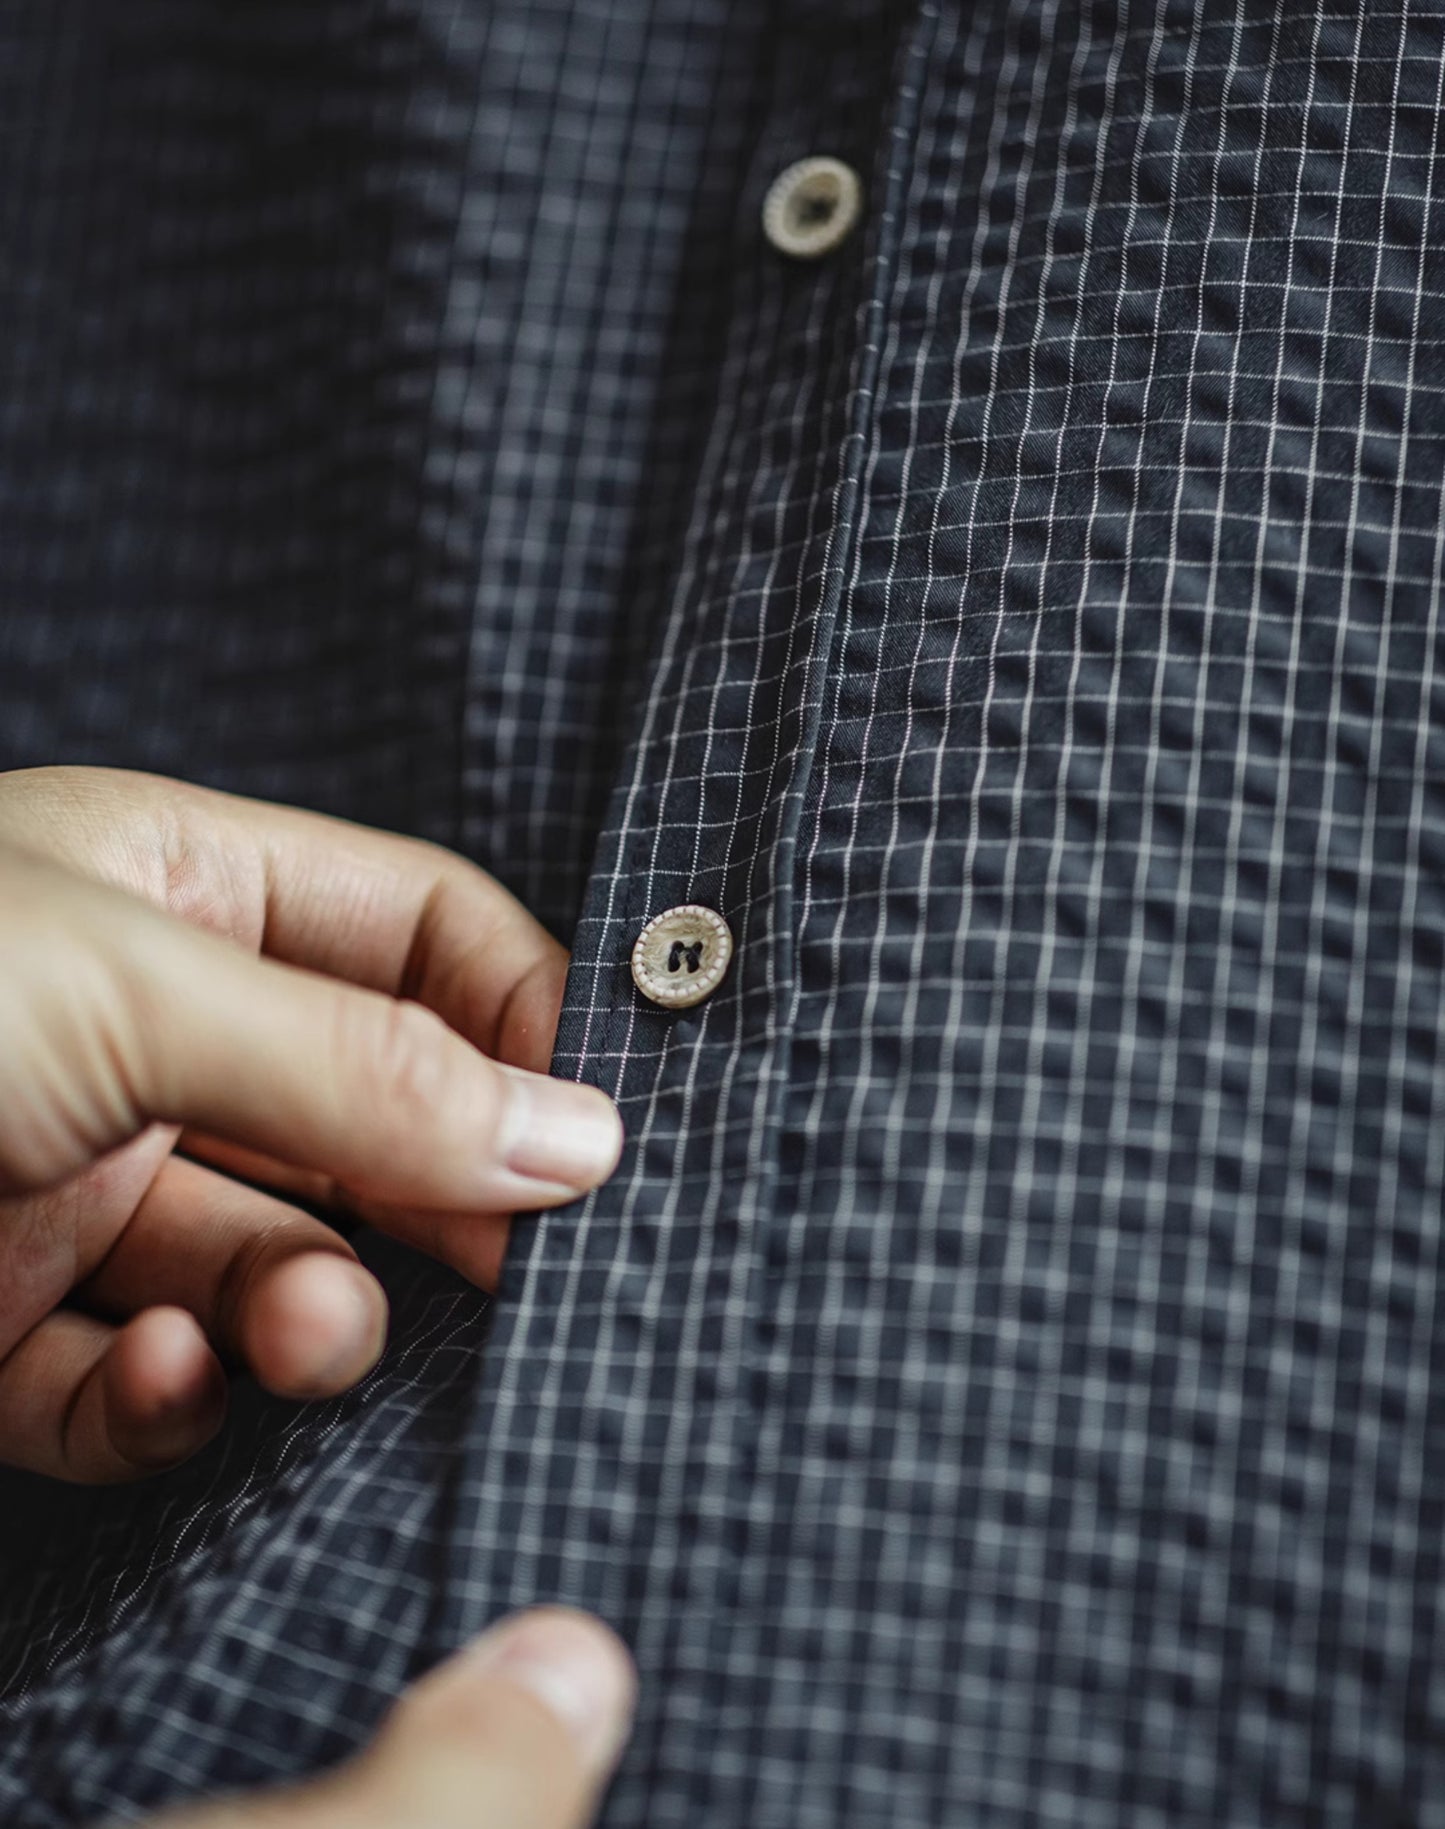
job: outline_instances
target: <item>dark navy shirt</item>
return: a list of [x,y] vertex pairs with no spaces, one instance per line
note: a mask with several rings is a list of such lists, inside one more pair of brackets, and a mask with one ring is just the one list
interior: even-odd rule
[[[466,851],[511,884],[575,951],[555,1067],[620,1097],[630,1137],[620,1174],[591,1200],[519,1230],[498,1305],[381,1239],[366,1242],[397,1316],[388,1356],[356,1393],[306,1409],[241,1394],[227,1435],[192,1466],[128,1490],[85,1494],[11,1476],[0,1487],[0,1817],[20,1829],[124,1820],[175,1796],[306,1772],[358,1745],[411,1674],[507,1607],[557,1597],[600,1611],[635,1645],[644,1681],[638,1730],[603,1818],[614,1829],[1108,1829],[1445,1823],[1445,1319],[1445,660],[1440,627],[1445,456],[1445,14],[1425,0],[0,0],[0,766],[62,760],[141,766],[423,834]],[[627,959],[648,918],[692,901],[725,914],[737,953],[719,990],[680,1013],[638,996]],[[761,209],[780,171],[822,154],[862,179],[860,222],[819,259],[779,251]]]

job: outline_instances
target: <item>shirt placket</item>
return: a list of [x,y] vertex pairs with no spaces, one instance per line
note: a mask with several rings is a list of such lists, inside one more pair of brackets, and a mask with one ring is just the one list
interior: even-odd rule
[[[792,978],[792,852],[820,711],[833,608],[849,552],[859,444],[853,428],[867,406],[891,255],[889,204],[907,156],[912,9],[796,6],[784,10],[769,47],[772,89],[738,185],[722,357],[690,508],[579,923],[554,1066],[616,1095],[630,1136],[622,1171],[584,1207],[540,1222],[511,1259],[459,1500],[448,1637],[522,1601],[548,1594],[597,1609],[621,1627],[654,1679],[615,1804],[619,1820],[678,1821],[733,1770],[696,1739],[698,1721],[726,1713],[720,1685],[744,1624],[735,1616],[756,1433],[747,1351],[765,1281],[777,1103],[785,1082]],[[633,980],[638,935],[692,907],[723,917],[735,952],[715,991],[689,1007],[664,1007]],[[795,204],[803,233],[820,223],[809,187],[823,162],[851,223],[816,254],[789,245],[777,215]],[[684,966],[689,938],[678,927],[673,951]]]

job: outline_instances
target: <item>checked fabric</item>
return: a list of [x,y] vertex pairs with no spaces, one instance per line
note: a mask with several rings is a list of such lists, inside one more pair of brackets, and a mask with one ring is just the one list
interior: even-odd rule
[[[602,1612],[636,1648],[644,1684],[637,1732],[604,1812],[608,1829],[1046,1829],[1445,1824],[1445,699],[1439,596],[1445,568],[1445,12],[1431,0],[495,0],[0,0],[0,765],[84,760],[152,768],[417,832],[464,849],[513,886],[574,949],[556,1067],[620,1097],[630,1140],[619,1176],[590,1200],[519,1230],[496,1309],[440,1269],[369,1239],[397,1316],[389,1355],[357,1393],[308,1410],[241,1393],[228,1434],[192,1467],[127,1491],[79,1494],[11,1476],[0,1487],[0,1817],[18,1829],[132,1820],[173,1797],[305,1773],[359,1745],[407,1677],[505,1608],[556,1597]],[[639,1000],[626,961],[652,914],[694,900],[726,914],[738,951],[722,989],[683,1014]],[[758,211],[777,172],[817,152],[854,166],[867,196],[859,231],[825,260],[791,262],[767,245]]]

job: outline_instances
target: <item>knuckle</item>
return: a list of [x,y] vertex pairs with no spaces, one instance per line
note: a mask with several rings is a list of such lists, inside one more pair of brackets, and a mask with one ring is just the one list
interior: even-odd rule
[[363,1003],[356,999],[342,1000],[349,1006],[358,1006],[341,1019],[339,1042],[342,1062],[359,1076],[366,1100],[368,1119],[405,1135],[418,1127],[433,1124],[448,1100],[451,1075],[447,1028],[436,1015],[415,1003],[377,998]]

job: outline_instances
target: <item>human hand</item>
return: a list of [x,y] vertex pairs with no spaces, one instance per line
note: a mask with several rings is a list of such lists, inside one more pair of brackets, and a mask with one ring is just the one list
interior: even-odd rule
[[270,1391],[299,1399],[335,1394],[363,1375],[381,1353],[387,1316],[382,1290],[333,1230],[277,1194],[335,1201],[488,1287],[495,1285],[509,1213],[566,1202],[607,1177],[621,1149],[620,1122],[602,1093],[545,1077],[566,966],[565,951],[490,877],[434,846],[147,776],[92,769],[41,769],[0,776],[0,1460],[81,1482],[128,1479],[185,1458],[219,1429],[227,1394],[222,1359],[243,1362]]
[[401,1698],[367,1751],[337,1771],[299,1787],[163,1814],[140,1829],[479,1829],[574,1829],[591,1820],[599,1793],[623,1745],[631,1713],[634,1679],[626,1654],[609,1631],[582,1615],[551,1607],[512,1617],[431,1672]]

